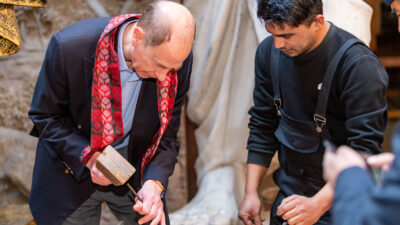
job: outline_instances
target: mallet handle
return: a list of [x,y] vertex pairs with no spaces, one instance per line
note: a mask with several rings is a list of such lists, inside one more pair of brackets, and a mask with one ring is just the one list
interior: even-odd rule
[[143,202],[143,200],[138,196],[136,192],[133,188],[128,182],[127,184],[128,188],[131,190],[135,197],[137,197],[139,201]]

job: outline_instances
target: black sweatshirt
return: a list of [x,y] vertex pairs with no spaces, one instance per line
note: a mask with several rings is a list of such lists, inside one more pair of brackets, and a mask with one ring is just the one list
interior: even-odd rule
[[[382,65],[370,49],[360,44],[355,44],[347,51],[339,64],[332,82],[327,110],[327,126],[333,142],[337,145],[348,145],[357,150],[372,153],[382,152],[381,145],[387,120],[385,95],[388,83],[388,76]],[[344,42],[355,37],[349,33],[331,24],[329,31],[320,45],[311,51],[296,57],[291,57],[281,54],[279,65],[279,74],[281,94],[283,109],[287,115],[294,119],[308,122],[313,121],[313,115],[315,111],[319,92],[318,86],[321,82],[331,59]],[[275,152],[279,147],[279,143],[274,134],[279,122],[273,102],[273,90],[269,72],[270,68],[270,55],[273,44],[273,38],[268,36],[258,47],[255,59],[255,86],[253,95],[254,104],[249,111],[250,117],[249,127],[250,131],[247,147],[248,151],[248,163],[253,163],[268,167]]]

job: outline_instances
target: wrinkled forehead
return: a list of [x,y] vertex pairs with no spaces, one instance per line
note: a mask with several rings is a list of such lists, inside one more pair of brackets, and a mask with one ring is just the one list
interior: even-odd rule
[[276,29],[284,29],[289,26],[291,26],[285,21],[264,21],[265,26],[268,30],[269,28]]
[[164,65],[168,65],[170,67],[175,67],[183,62],[187,57],[191,49],[190,47],[181,45],[172,45],[168,42],[165,42],[160,45],[156,46],[150,46],[151,50],[154,60]]
[[301,29],[301,25],[297,27],[295,26],[290,25],[286,23],[284,23],[281,25],[279,25],[275,23],[267,23],[266,21],[265,26],[265,27],[269,33],[276,35],[280,35],[290,33],[296,33],[300,31]]

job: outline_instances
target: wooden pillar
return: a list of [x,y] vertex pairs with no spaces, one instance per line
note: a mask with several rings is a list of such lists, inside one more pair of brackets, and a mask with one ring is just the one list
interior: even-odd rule
[[[194,123],[188,118],[187,114],[185,115],[186,137],[187,151],[186,155],[187,159],[187,171],[188,193],[188,201],[189,201],[194,197],[196,193],[198,188],[197,183],[197,176],[194,165],[195,165],[196,160],[198,157],[198,152],[197,145],[194,134],[195,131],[198,127],[198,125]],[[187,107],[188,98],[186,98],[186,102],[185,107]]]
[[382,0],[365,0],[365,2],[369,4],[372,7],[373,11],[371,23],[371,40],[370,47],[372,51],[376,52],[378,48],[377,41],[377,36],[380,34],[381,30],[381,6]]

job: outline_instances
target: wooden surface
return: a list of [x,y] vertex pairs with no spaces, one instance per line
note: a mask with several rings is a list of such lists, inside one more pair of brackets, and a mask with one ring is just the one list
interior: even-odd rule
[[385,68],[391,68],[400,67],[400,56],[380,56],[379,58],[381,62]]
[[107,146],[103,152],[99,155],[96,161],[96,166],[115,186],[119,186],[125,184],[128,179],[134,174],[135,168],[117,151],[111,146]]
[[33,225],[28,223],[32,220],[32,216],[30,212],[28,204],[9,204],[11,205],[4,206],[0,208],[0,225]]
[[[187,173],[188,195],[188,201],[190,201],[196,194],[198,189],[197,182],[197,174],[195,168],[195,163],[198,157],[198,152],[197,145],[195,137],[195,131],[198,127],[198,125],[191,121],[187,115],[185,115],[186,137],[186,144],[187,152],[186,156],[187,164]],[[186,96],[186,102],[185,107],[187,107],[188,96],[187,98]],[[186,109],[185,112],[187,112]]]
[[377,37],[381,32],[381,12],[380,7],[382,0],[365,0],[365,2],[369,4],[373,10],[373,12],[371,20],[371,39],[370,48],[375,52],[376,52],[378,48]]

